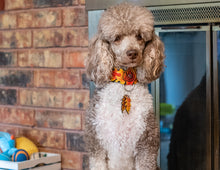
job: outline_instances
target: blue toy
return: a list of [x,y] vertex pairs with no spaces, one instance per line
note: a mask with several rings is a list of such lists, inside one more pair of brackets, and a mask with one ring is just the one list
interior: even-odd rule
[[9,134],[9,133],[4,132],[0,132],[0,160],[6,160],[10,161],[11,159],[12,154],[17,150],[15,147],[15,143],[14,136]]
[[26,151],[22,149],[19,149],[15,151],[12,156],[12,161],[17,162],[19,162],[29,160],[29,156],[27,152]]
[[12,158],[7,155],[3,153],[0,153],[0,160],[6,161],[10,161],[11,159]]

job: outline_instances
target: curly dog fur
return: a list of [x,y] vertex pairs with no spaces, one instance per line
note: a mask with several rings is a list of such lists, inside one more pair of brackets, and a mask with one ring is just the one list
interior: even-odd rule
[[[145,84],[157,79],[163,70],[164,66],[164,47],[158,36],[154,33],[154,22],[153,15],[145,8],[126,3],[122,3],[106,10],[103,14],[99,22],[97,35],[91,41],[89,47],[89,56],[85,59],[87,75],[90,80],[94,81],[97,87],[94,97],[90,100],[90,104],[85,116],[85,139],[89,155],[90,170],[155,170],[157,167],[157,157],[159,146],[159,129],[154,116],[152,98]],[[133,85],[124,85],[110,81],[113,68],[121,68],[125,69],[130,68],[136,68],[138,83]],[[121,101],[123,96],[128,93],[131,99],[131,107],[130,114],[124,114],[121,110]]]

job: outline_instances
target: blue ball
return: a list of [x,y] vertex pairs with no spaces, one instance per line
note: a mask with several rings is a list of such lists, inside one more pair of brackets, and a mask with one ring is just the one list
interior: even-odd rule
[[12,161],[17,162],[19,162],[29,160],[29,156],[27,152],[26,151],[22,149],[19,149],[15,151],[12,156]]

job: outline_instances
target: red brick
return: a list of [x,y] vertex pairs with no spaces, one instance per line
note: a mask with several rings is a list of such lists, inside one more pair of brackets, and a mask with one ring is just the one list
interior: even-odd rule
[[33,37],[34,39],[34,47],[58,47],[63,46],[63,38],[64,40],[63,30],[61,29],[57,30],[35,30],[34,33]]
[[62,170],[63,168],[72,169],[81,169],[82,158],[81,158],[82,156],[80,152],[70,151],[64,150],[60,150],[45,148],[39,148],[40,151],[43,152],[56,153],[61,154],[62,166]]
[[32,21],[34,23],[34,27],[54,27],[61,26],[61,10],[42,10],[40,11],[34,12],[33,14],[33,18],[34,22]]
[[29,51],[18,52],[18,65],[21,67],[40,67],[57,68],[62,67],[62,52],[60,51],[52,51],[48,50],[40,51],[33,51],[29,50]]
[[89,97],[89,91],[87,90],[79,90],[81,91],[75,90],[67,90],[63,91],[59,90],[39,89],[38,90],[32,89],[22,89],[21,88],[19,97],[21,105],[30,106],[52,107],[56,108],[65,107],[63,108],[78,109],[86,109],[88,105]]
[[86,11],[85,8],[69,8],[65,9],[63,14],[64,18],[64,26],[87,26],[88,24],[88,16]]
[[34,78],[35,76],[34,81],[35,79],[34,85],[37,87],[55,87],[55,71],[48,70],[44,71],[38,70],[39,71],[35,71]]
[[31,31],[1,31],[0,34],[0,48],[24,48],[31,47]]
[[87,77],[85,70],[81,70],[81,79],[82,83],[80,84],[82,84],[82,88],[84,88],[88,89],[89,87],[89,83],[90,81]]
[[2,107],[1,109],[0,107],[0,122],[4,123],[17,124],[29,126],[33,126],[35,122],[34,115],[34,110],[29,109],[25,109],[11,108]]
[[84,46],[88,46],[88,29],[86,28],[77,28],[73,29],[65,29],[64,36],[64,46],[79,46],[83,47]]
[[53,107],[58,108],[63,106],[63,95],[62,91],[58,90],[51,90],[45,89],[41,90],[29,89],[23,89],[21,90],[20,91],[20,96],[19,94],[20,99],[20,103],[21,105],[32,106],[50,107]]
[[15,52],[2,52],[4,51],[0,52],[0,67],[13,67],[17,66],[17,53]]
[[12,13],[0,13],[0,29],[5,29],[16,28],[17,21],[16,20],[16,14]]
[[63,128],[66,129],[81,130],[82,128],[82,117],[81,113],[70,113],[72,114],[67,114],[67,115],[63,117]]
[[30,8],[32,7],[32,0],[5,0],[5,10],[17,9],[21,9]]
[[65,108],[78,109],[86,109],[88,105],[89,97],[89,91],[85,90],[81,91],[75,91],[69,92],[71,91],[65,91],[64,96],[64,106]]
[[88,105],[89,97],[89,91],[87,90],[79,90],[81,91],[75,90],[67,90],[63,91],[59,90],[55,90],[43,89],[39,90],[32,89],[34,90],[28,89],[22,89],[21,88],[19,97],[21,105],[30,106],[52,107],[56,108],[65,107],[63,108],[78,109],[86,109]]
[[30,12],[21,12],[23,13],[18,13],[17,16],[18,24],[18,28],[22,28],[33,27],[34,24],[33,19],[33,14]]
[[13,105],[17,104],[17,91],[14,89],[0,89],[0,105]]
[[22,70],[16,71],[18,70],[10,70],[6,69],[8,70],[1,70],[0,75],[0,85],[7,86],[12,86],[25,87],[29,86],[27,87],[33,86],[33,73],[32,71]]
[[83,28],[85,29],[81,29],[82,38],[81,36],[82,39],[81,40],[81,46],[84,47],[82,46],[87,47],[88,45],[88,28]]
[[18,27],[21,28],[25,28],[32,27],[36,28],[43,27],[56,27],[61,26],[61,10],[39,10],[41,11],[37,11],[31,12],[33,11],[28,12],[24,12],[16,14],[18,15]]
[[57,47],[76,46],[81,46],[85,47],[88,46],[88,29],[86,28],[72,28],[74,29],[70,29],[48,30],[35,30],[34,33],[34,47]]
[[19,135],[19,129],[18,128],[11,125],[0,125],[0,131],[6,132],[10,134],[15,136],[15,137]]
[[85,5],[85,0],[79,0],[81,5]]
[[72,150],[82,152],[86,152],[85,143],[83,139],[83,135],[85,134],[81,133],[71,133],[67,132],[66,135],[66,146],[68,150]]
[[85,111],[82,115],[82,130],[85,130]]
[[74,67],[75,69],[75,67],[80,68],[84,67],[84,62],[85,58],[88,54],[88,52],[86,51],[66,51],[64,55],[64,66],[68,68]]
[[66,88],[79,88],[81,84],[80,79],[80,74],[79,70],[65,70],[61,71],[55,70],[37,70],[39,71],[35,71],[35,86],[38,87],[49,87]]
[[[28,58],[30,58],[30,52],[26,51],[22,51],[24,52],[18,52],[18,66],[23,67],[29,67],[33,64],[28,63],[32,61]],[[37,59],[40,60],[38,58],[36,57]],[[38,62],[39,65],[39,60]]]
[[55,87],[68,88],[80,88],[81,84],[80,79],[80,74],[79,70],[69,70],[65,71],[57,71],[55,77]]
[[40,130],[30,129],[20,129],[19,131],[20,135],[27,137],[29,139],[33,142],[38,146],[43,147],[50,147],[59,149],[63,149],[65,145],[64,143],[65,139],[64,141],[65,136],[63,132],[53,131]]
[[40,8],[41,7],[55,7],[68,6],[77,5],[78,3],[78,1],[76,0],[33,0],[33,3],[34,7]]
[[35,117],[37,126],[40,127],[50,128],[67,129],[80,130],[81,128],[81,114],[79,113],[69,112],[51,111],[36,111],[36,113]]
[[62,168],[75,169],[80,169],[82,165],[81,164],[82,160],[81,162],[81,154],[79,152],[69,151],[64,151],[61,153],[62,159],[63,157],[62,162]]

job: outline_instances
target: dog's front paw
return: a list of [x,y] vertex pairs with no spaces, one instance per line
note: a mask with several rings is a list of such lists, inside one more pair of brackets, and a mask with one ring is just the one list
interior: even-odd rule
[[103,159],[103,157],[98,158],[100,157],[90,157],[89,163],[90,165],[89,166],[90,168],[88,169],[93,170],[108,170],[107,166],[106,159]]

